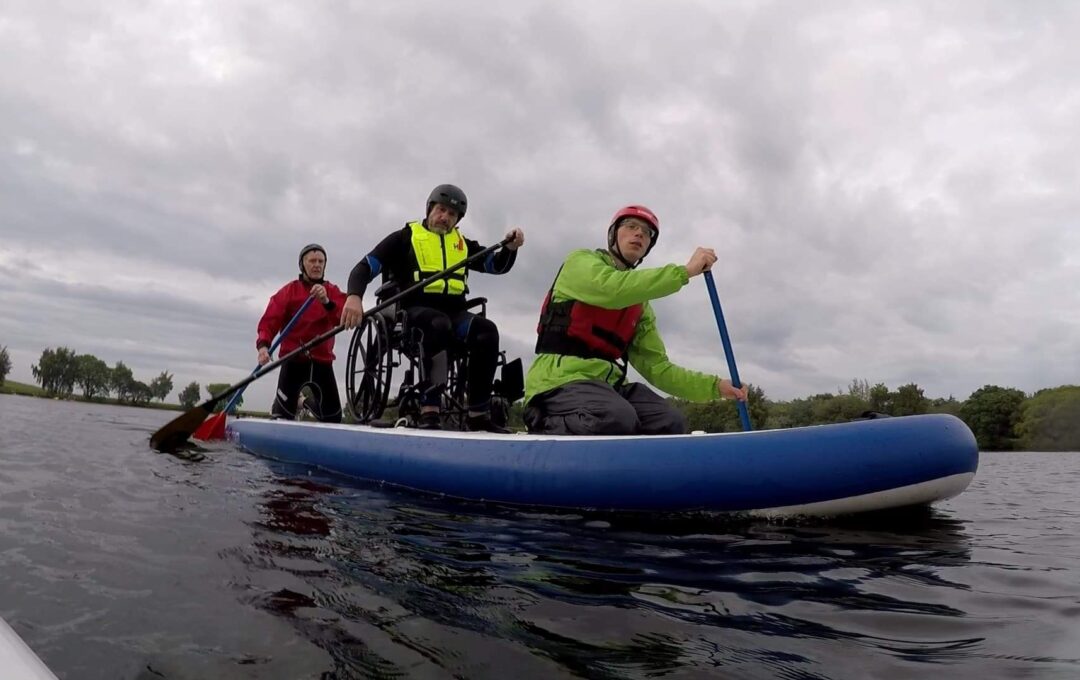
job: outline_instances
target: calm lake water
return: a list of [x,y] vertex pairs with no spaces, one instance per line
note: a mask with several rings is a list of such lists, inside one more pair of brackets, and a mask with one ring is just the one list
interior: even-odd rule
[[983,454],[979,475],[964,494],[902,524],[884,521],[786,525],[694,519],[655,520],[575,513],[541,513],[448,502],[262,461],[222,443],[200,463],[151,452],[148,435],[177,413],[0,395],[0,613],[59,677],[68,679],[305,678],[741,678],[1080,678],[1080,454]]

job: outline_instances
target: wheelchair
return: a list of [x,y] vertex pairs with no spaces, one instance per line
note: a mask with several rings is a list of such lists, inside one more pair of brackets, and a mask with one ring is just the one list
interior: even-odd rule
[[[410,327],[405,309],[395,303],[373,314],[366,314],[352,336],[346,362],[346,405],[357,423],[379,426],[417,426],[419,419],[422,393],[419,385],[428,383],[441,392],[441,425],[448,430],[466,430],[468,358],[462,340],[455,337],[443,357],[446,362],[433,361],[431,381],[424,373],[421,345],[422,330]],[[521,359],[507,361],[505,351],[499,351],[491,399],[491,419],[504,428],[509,420],[511,405],[525,394]],[[390,281],[376,289],[377,304],[398,293],[397,283]],[[487,298],[468,299],[465,308],[485,318]],[[380,420],[388,408],[396,408],[397,417],[390,423]],[[392,391],[394,374],[401,370],[400,384]]]

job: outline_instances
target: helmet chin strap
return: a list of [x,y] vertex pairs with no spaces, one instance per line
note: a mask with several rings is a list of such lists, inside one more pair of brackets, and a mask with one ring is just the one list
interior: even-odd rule
[[621,262],[629,269],[633,269],[639,264],[641,260],[633,263],[629,262],[621,252],[616,241],[609,249],[613,256],[617,258]]
[[618,233],[619,225],[615,224],[609,233],[609,252],[616,258],[625,265],[627,269],[634,269],[645,258],[643,257],[636,262],[632,263],[622,254],[618,244]]

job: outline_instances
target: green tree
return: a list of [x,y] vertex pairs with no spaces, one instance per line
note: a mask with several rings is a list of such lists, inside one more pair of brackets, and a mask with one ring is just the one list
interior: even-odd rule
[[891,414],[892,408],[892,394],[884,383],[876,383],[868,392],[869,410],[881,413]]
[[[763,389],[750,383],[747,394],[748,413],[753,429],[764,429],[768,420],[771,403],[766,397]],[[741,430],[741,420],[739,429]]]
[[156,398],[164,402],[168,395],[173,390],[173,376],[166,371],[164,371],[150,382],[149,387],[154,398]]
[[44,390],[51,394],[66,397],[72,394],[76,380],[77,374],[76,355],[74,351],[65,347],[60,347],[55,350],[48,348],[44,350],[38,363],[32,366],[32,374]]
[[937,398],[929,400],[927,413],[944,413],[960,417],[960,411],[963,404],[950,395],[947,399]]
[[0,386],[3,386],[7,376],[10,372],[12,367],[12,363],[6,346],[0,346]]
[[929,403],[922,391],[914,382],[900,387],[892,396],[892,408],[891,415],[898,416],[914,415],[926,413],[928,409]]
[[769,401],[768,417],[763,429],[776,429],[792,427],[790,409],[790,404],[787,402],[779,402]]
[[[670,399],[674,406],[686,415],[688,431],[727,432],[739,431],[743,429],[736,402],[731,400],[722,400],[707,402],[691,402],[679,399]],[[748,406],[751,425],[754,429],[760,429],[766,426],[770,407],[761,388],[750,384],[748,391]]]
[[151,401],[154,395],[150,387],[145,382],[132,379],[128,386],[128,394],[132,403],[145,405]]
[[976,391],[965,401],[960,410],[962,418],[975,435],[980,449],[985,450],[1013,450],[1017,436],[1015,428],[1020,416],[1020,407],[1024,400],[1024,394],[1020,390],[990,385],[986,385]]
[[806,424],[821,424],[841,422],[846,422],[858,417],[869,408],[869,403],[857,395],[833,395],[828,393],[816,395],[810,399],[810,406],[811,422]]
[[178,398],[180,404],[187,408],[193,408],[200,400],[200,387],[198,383],[193,381],[180,391]]
[[867,380],[854,379],[849,385],[848,390],[848,395],[858,398],[865,402],[869,403],[870,399],[871,389],[872,389]]
[[1039,451],[1080,451],[1080,386],[1067,385],[1055,388],[1040,390],[1022,403],[1020,417],[1016,427],[1016,432],[1020,439],[1024,449]]
[[680,399],[671,399],[672,404],[683,413],[686,418],[688,431],[725,432],[725,417],[722,406],[722,402],[692,402]]
[[793,400],[789,402],[778,402],[770,404],[769,417],[767,424],[768,428],[781,428],[800,427],[813,424],[813,404],[811,399],[804,398]]
[[135,382],[132,371],[123,362],[118,361],[110,372],[109,386],[115,395],[118,401],[131,401],[133,397],[133,387]]
[[90,400],[96,396],[107,394],[110,380],[110,370],[104,361],[92,355],[82,354],[75,357],[76,367],[76,382],[82,388],[84,397]]
[[[205,387],[212,396],[219,394],[231,387],[231,384],[225,383],[211,383]],[[218,412],[222,411],[229,401],[228,399],[218,400],[214,407],[213,412]],[[234,413],[243,405],[243,398],[241,395],[237,400],[233,408],[229,413]]]

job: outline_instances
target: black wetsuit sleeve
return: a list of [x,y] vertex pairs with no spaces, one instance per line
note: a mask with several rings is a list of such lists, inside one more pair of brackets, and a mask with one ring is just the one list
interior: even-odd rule
[[[470,270],[492,274],[503,274],[509,272],[516,260],[517,251],[503,247],[476,261],[471,262],[468,266]],[[469,239],[465,239],[469,256],[476,254],[486,248],[477,242]]]
[[400,266],[401,260],[408,255],[410,245],[407,232],[402,229],[391,233],[386,237],[369,253],[354,266],[350,273],[348,281],[347,294],[363,297],[368,284],[377,276],[384,272],[392,272],[395,268]]

